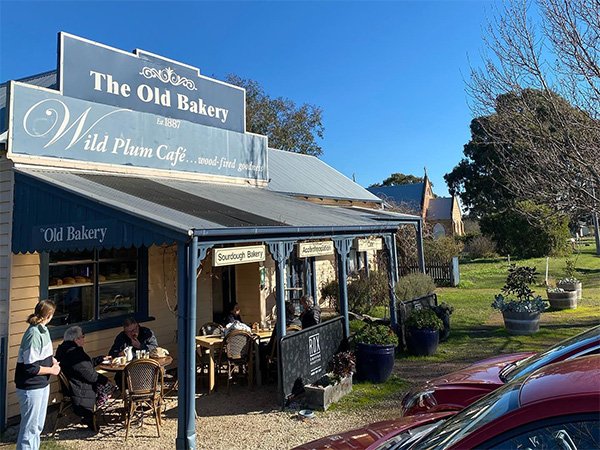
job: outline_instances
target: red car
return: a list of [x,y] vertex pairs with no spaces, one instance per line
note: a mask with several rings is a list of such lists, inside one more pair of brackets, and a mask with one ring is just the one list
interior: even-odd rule
[[532,372],[546,365],[560,361],[593,354],[598,354],[600,350],[600,325],[563,341],[543,352],[539,353],[528,352],[504,355],[480,361],[463,369],[429,381],[423,385],[409,391],[403,398],[401,402],[401,415],[407,415],[428,412],[436,412],[456,410],[460,410],[492,391],[497,389],[512,380]]
[[530,375],[515,379],[460,411],[420,414],[401,418],[396,421],[381,422],[359,429],[323,438],[295,448],[294,450],[317,450],[322,449],[353,450],[447,450],[484,448],[492,450],[509,449],[600,449],[600,355],[592,355],[548,365]]

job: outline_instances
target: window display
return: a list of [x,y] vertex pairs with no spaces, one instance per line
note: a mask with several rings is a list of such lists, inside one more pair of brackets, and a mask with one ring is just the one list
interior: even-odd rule
[[112,249],[110,250],[74,252],[57,252],[49,254],[48,287],[48,297],[56,303],[57,307],[50,326],[57,326],[132,314],[137,311],[138,271],[138,257],[136,249]]

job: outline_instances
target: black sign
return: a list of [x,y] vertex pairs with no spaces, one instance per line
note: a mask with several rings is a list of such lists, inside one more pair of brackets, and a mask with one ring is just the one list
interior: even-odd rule
[[339,350],[343,340],[343,318],[339,317],[298,332],[287,335],[281,339],[282,386],[284,399],[290,394],[297,379],[301,378],[304,384],[309,384],[321,378],[327,371],[327,367],[333,357]]

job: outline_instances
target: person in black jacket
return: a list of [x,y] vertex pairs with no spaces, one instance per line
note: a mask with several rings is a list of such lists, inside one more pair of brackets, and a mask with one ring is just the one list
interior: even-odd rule
[[73,411],[82,418],[82,423],[94,431],[94,423],[93,418],[94,410],[94,406],[96,402],[98,386],[107,384],[108,380],[105,376],[96,372],[92,360],[83,349],[85,336],[79,326],[73,326],[66,330],[64,334],[64,341],[58,347],[56,353],[56,359],[60,362],[62,371],[69,381],[72,392]]
[[158,347],[158,342],[153,332],[148,328],[140,326],[134,318],[127,318],[123,324],[123,331],[117,335],[111,348],[109,351],[109,355],[113,357],[123,355],[124,347],[132,346],[134,351],[137,350],[146,350],[150,352]]
[[304,310],[300,317],[302,324],[303,329],[319,324],[321,321],[321,311],[318,305],[316,305],[311,295],[306,295],[301,297],[300,302]]

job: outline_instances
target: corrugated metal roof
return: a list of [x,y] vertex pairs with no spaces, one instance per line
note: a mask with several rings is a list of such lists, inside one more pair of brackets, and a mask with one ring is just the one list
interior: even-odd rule
[[[51,71],[17,80],[24,83],[47,88],[56,89],[56,71]],[[6,122],[6,104],[8,92],[8,82],[0,83],[0,132],[6,131],[8,125]]]
[[452,215],[453,197],[440,197],[438,198],[433,198],[429,200],[429,206],[427,212],[427,219],[443,220],[448,219],[452,219]]
[[420,212],[422,207],[423,199],[424,183],[414,183],[410,184],[407,184],[391,186],[371,187],[367,190],[385,201],[392,202],[399,205],[406,204],[413,208],[418,212]]
[[[46,196],[42,202],[36,202],[35,196],[44,191],[43,187],[30,189],[15,187],[15,221],[20,233],[13,233],[13,237],[18,234],[23,236],[16,247],[16,251],[32,251],[27,245],[27,230],[38,225],[95,219],[100,220],[109,213],[111,219],[123,217],[123,235],[136,234],[135,241],[126,241],[131,245],[139,243],[146,245],[160,233],[156,226],[170,230],[165,236],[180,233],[187,237],[189,230],[226,230],[243,234],[252,232],[256,235],[276,230],[300,232],[304,229],[317,228],[330,231],[369,230],[389,230],[403,222],[414,222],[420,219],[413,216],[393,214],[362,208],[350,208],[322,206],[257,187],[203,183],[193,181],[94,173],[79,171],[23,167],[14,169],[19,174],[44,185],[49,189],[61,189]],[[145,235],[132,228],[138,220],[140,230],[146,228],[152,231]],[[94,207],[105,208],[97,214],[93,213]]]
[[268,152],[268,161],[270,181],[268,185],[269,190],[293,195],[306,196],[312,197],[374,202],[381,203],[380,199],[321,160],[313,156],[284,151],[270,148]]

